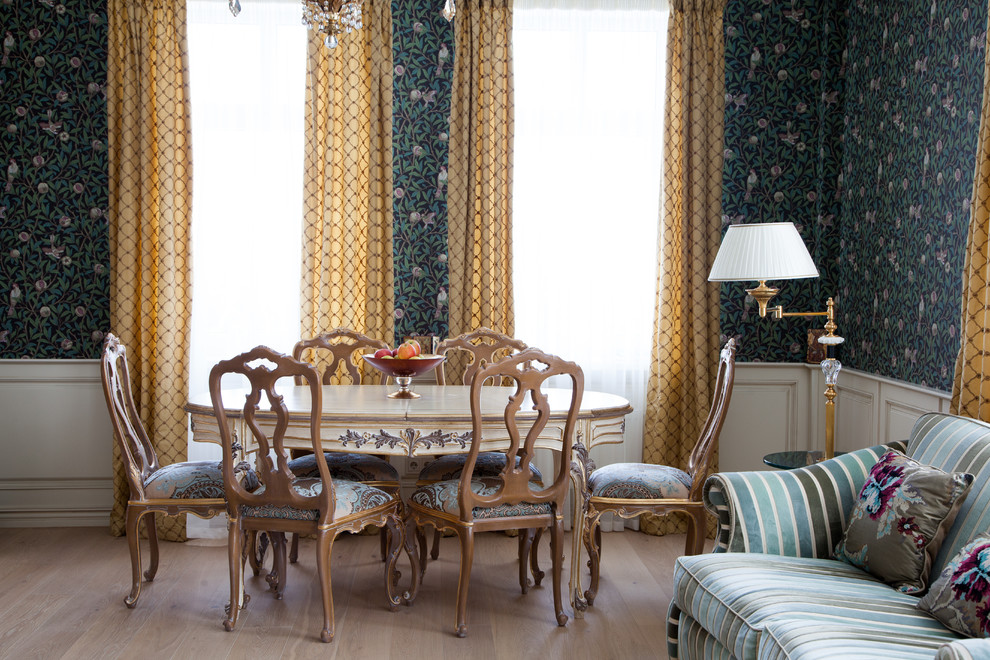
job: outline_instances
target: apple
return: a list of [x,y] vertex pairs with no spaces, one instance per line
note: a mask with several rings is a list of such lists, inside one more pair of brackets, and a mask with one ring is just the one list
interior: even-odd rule
[[387,348],[382,348],[375,352],[374,358],[392,357],[392,353],[391,349]]
[[402,344],[397,348],[395,357],[399,359],[410,359],[414,357],[418,354],[417,347],[410,343],[407,342]]

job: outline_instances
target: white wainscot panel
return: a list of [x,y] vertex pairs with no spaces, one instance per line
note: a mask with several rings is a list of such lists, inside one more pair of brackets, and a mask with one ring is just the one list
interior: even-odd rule
[[770,469],[763,463],[763,456],[771,452],[807,448],[808,442],[807,404],[808,372],[802,365],[737,363],[732,396],[719,442],[718,470],[732,471]]
[[112,500],[112,430],[106,409],[99,372],[99,362],[95,360],[0,360],[0,417],[3,421],[0,444],[5,460],[0,463],[0,527],[57,526],[108,526]]
[[[741,363],[737,366],[736,381],[725,429],[720,440],[720,470],[755,469],[765,453],[795,449],[823,449],[825,444],[824,411],[824,378],[818,365],[792,365]],[[917,386],[854,370],[843,369],[838,378],[836,405],[836,451],[849,451],[888,442],[907,439],[914,424],[923,413],[935,411],[949,412],[950,393]],[[782,383],[793,377],[798,403],[794,409],[795,423],[788,425],[779,420],[781,409],[790,403],[783,398]],[[757,427],[763,433],[754,436]]]

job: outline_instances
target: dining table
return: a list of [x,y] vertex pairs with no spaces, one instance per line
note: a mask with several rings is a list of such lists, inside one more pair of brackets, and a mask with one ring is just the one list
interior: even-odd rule
[[[321,439],[324,451],[362,453],[384,456],[420,457],[468,453],[472,439],[472,418],[469,385],[418,385],[414,390],[420,397],[396,399],[387,396],[392,387],[385,385],[323,385]],[[575,454],[582,454],[597,446],[624,442],[625,416],[633,410],[627,399],[614,394],[584,390],[573,439]],[[485,386],[481,396],[482,436],[481,451],[505,450],[509,440],[503,416],[508,397],[516,390],[512,387]],[[581,555],[583,532],[583,484],[571,470],[573,489],[572,547],[569,591],[575,618],[581,618],[586,607],[581,580]],[[289,427],[286,432],[285,447],[312,450],[309,432],[310,399],[307,387],[288,385],[279,390],[290,413]],[[536,448],[550,450],[558,461],[563,447],[565,418],[570,404],[570,388],[543,388],[551,408],[550,418],[536,442]],[[194,441],[220,443],[220,433],[209,392],[191,396],[185,408],[189,416]],[[252,433],[247,429],[242,408],[247,390],[223,389],[223,401],[240,408],[225,408],[234,441],[245,455],[257,450]],[[260,425],[275,419],[273,414],[265,415],[264,404],[257,414]],[[521,412],[519,418],[521,423],[536,417],[536,412]]]

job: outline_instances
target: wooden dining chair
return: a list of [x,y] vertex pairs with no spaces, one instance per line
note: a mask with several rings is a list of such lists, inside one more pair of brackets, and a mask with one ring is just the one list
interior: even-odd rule
[[[465,385],[470,385],[475,374],[486,365],[528,347],[524,342],[486,327],[481,327],[471,332],[447,339],[439,343],[435,352],[448,358],[451,369],[455,371],[464,370],[460,380]],[[459,479],[467,458],[463,453],[436,457],[419,472],[416,483],[417,487],[445,480]],[[474,466],[474,475],[484,477],[497,476],[504,468],[505,455],[498,452],[481,452]],[[430,557],[435,560],[439,555],[440,531],[435,529]],[[542,486],[543,477],[535,465],[530,465],[534,481]],[[445,385],[446,379],[443,365],[436,370],[438,384]],[[421,550],[421,561],[426,562],[425,537],[420,536]]]
[[574,471],[584,483],[584,544],[588,552],[591,581],[585,597],[589,605],[593,603],[598,590],[602,547],[601,516],[607,512],[629,519],[649,514],[660,515],[675,512],[686,514],[688,525],[685,554],[700,554],[703,550],[706,533],[706,515],[702,497],[704,483],[711,471],[713,458],[730,400],[734,381],[735,340],[730,338],[720,353],[713,402],[701,433],[690,455],[686,471],[675,467],[641,463],[617,463],[596,468],[582,445],[576,446],[574,453]]
[[[528,348],[501,360],[484,365],[476,371],[471,384],[472,441],[460,477],[422,486],[415,491],[407,502],[406,513],[407,536],[424,526],[454,531],[460,540],[460,567],[456,613],[456,635],[463,638],[467,633],[466,612],[476,533],[495,530],[521,529],[519,548],[519,581],[523,594],[529,590],[526,563],[535,530],[550,529],[555,616],[558,625],[566,625],[561,593],[561,576],[563,560],[563,507],[568,485],[571,448],[584,387],[583,372],[579,366],[533,348]],[[569,376],[571,391],[562,436],[561,460],[552,483],[544,488],[534,484],[530,467],[538,439],[550,420],[550,404],[542,388],[546,380],[554,376]],[[508,396],[503,416],[505,431],[496,433],[500,438],[504,435],[508,444],[500,453],[504,456],[503,469],[495,476],[478,476],[474,470],[483,443],[482,386],[490,378],[507,380],[516,387]],[[422,562],[419,567],[421,581],[424,568]]]
[[[335,636],[331,582],[331,555],[334,538],[344,531],[356,532],[370,525],[388,529],[390,542],[385,563],[384,579],[387,604],[393,611],[402,599],[397,593],[393,572],[403,540],[401,501],[397,495],[363,483],[333,478],[321,447],[322,388],[319,373],[312,365],[260,346],[248,352],[218,363],[211,371],[209,379],[210,394],[221,434],[223,451],[223,485],[228,504],[228,551],[230,586],[230,599],[223,625],[227,631],[234,630],[240,610],[249,602],[243,584],[243,544],[246,530],[265,531],[282,541],[274,544],[274,572],[279,576],[274,595],[281,597],[286,581],[284,533],[316,535],[317,570],[324,613],[321,640],[328,643]],[[231,431],[227,418],[222,380],[233,373],[246,377],[250,390],[242,401],[244,421],[258,447],[256,472],[261,485],[253,491],[245,489],[235,475]],[[289,468],[289,451],[284,445],[288,434],[308,439],[313,449],[318,473],[317,477],[298,477]],[[311,405],[305,427],[289,419],[289,413],[279,389],[287,378],[297,379],[308,389]],[[262,410],[263,402],[269,411]]]
[[[336,328],[312,338],[301,340],[295,344],[292,355],[297,360],[306,358],[320,370],[322,383],[328,385],[338,382],[362,385],[370,379],[373,383],[380,373],[373,369],[366,369],[360,356],[389,346],[384,342],[347,328]],[[342,452],[323,452],[332,477],[362,482],[396,494],[399,490],[399,474],[396,468],[383,458],[373,455]],[[314,477],[318,475],[315,457],[307,452],[295,452],[288,468],[299,477]],[[292,534],[289,562],[295,563],[298,555],[298,535]],[[384,560],[387,539],[382,536],[382,556]]]
[[[182,462],[162,466],[140,418],[133,399],[125,347],[114,334],[108,333],[105,339],[101,359],[101,376],[107,407],[129,487],[129,496],[126,510],[125,531],[130,554],[132,580],[130,593],[124,601],[128,608],[134,608],[140,596],[142,585],[139,525],[144,519],[150,554],[150,564],[143,577],[150,582],[155,578],[159,563],[159,552],[155,513],[171,516],[190,513],[206,519],[225,512],[226,504],[220,464],[216,461]],[[245,479],[248,487],[254,483],[253,471],[245,465],[240,467],[237,475]]]

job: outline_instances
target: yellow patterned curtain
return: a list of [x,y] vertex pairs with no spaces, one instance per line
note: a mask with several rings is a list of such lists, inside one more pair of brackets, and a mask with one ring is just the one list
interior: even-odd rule
[[391,344],[394,330],[392,172],[392,25],[390,0],[363,0],[363,28],[341,36],[335,50],[324,46],[324,35],[311,30],[309,35],[305,121],[304,221],[301,302],[301,337],[311,337],[336,327],[347,327]]
[[[990,87],[985,83],[983,98],[967,249],[963,274],[963,288],[961,328],[961,345],[956,364],[951,406],[954,413],[990,422]],[[988,48],[985,69],[985,81],[990,81],[990,48]],[[990,31],[986,44],[990,47]]]
[[[190,303],[190,238],[191,192],[189,83],[186,38],[186,6],[184,0],[108,0],[108,24],[109,239],[111,276],[110,309],[111,328],[127,347],[136,403],[162,465],[185,460],[187,443],[186,418],[183,408],[187,394]],[[122,536],[129,489],[116,446],[114,450],[114,504],[111,516],[111,533]],[[185,540],[185,518],[158,517],[159,535],[167,540]]]
[[[725,0],[672,0],[667,47],[667,88],[665,112],[662,193],[658,251],[659,259],[654,334],[644,427],[644,461],[684,468],[700,432],[710,406],[719,345],[719,287],[706,280],[720,242],[724,112],[724,61],[723,16]],[[684,531],[682,520],[645,519],[643,529],[653,535]]]
[[[484,326],[512,336],[514,329],[511,259],[511,205],[514,125],[511,44],[512,23],[511,0],[466,0],[458,2],[455,22],[455,49],[449,146],[448,191],[449,334],[453,336]],[[459,382],[458,365],[449,365],[447,374],[451,382]]]

